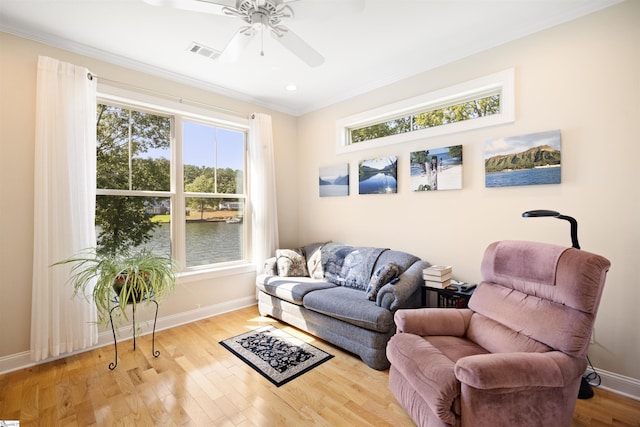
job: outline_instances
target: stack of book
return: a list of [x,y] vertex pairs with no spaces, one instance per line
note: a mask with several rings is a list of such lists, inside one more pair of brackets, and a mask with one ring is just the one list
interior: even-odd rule
[[445,288],[451,284],[452,266],[434,265],[423,270],[423,278],[425,282],[425,286],[429,287],[440,288]]

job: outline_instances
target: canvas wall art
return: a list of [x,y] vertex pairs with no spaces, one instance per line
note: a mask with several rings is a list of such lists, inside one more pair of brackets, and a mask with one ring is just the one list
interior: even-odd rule
[[414,191],[428,191],[462,189],[462,145],[456,145],[454,146],[410,152],[410,173],[411,189]]
[[361,161],[358,169],[359,175],[359,194],[382,194],[397,193],[397,156],[393,156]]
[[349,163],[331,166],[321,167],[319,171],[319,197],[349,196]]
[[561,140],[560,129],[517,136],[494,139],[485,142],[485,187],[491,187],[554,184],[559,184],[561,180]]

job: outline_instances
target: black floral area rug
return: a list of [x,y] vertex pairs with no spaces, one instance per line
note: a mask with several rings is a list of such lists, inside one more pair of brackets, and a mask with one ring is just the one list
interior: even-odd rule
[[219,342],[222,345],[278,387],[283,385],[328,360],[333,356],[273,326],[265,326]]

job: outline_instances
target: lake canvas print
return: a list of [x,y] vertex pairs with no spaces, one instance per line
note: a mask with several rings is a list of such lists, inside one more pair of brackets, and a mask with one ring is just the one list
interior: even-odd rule
[[560,129],[542,132],[489,140],[485,144],[485,186],[490,187],[556,184],[561,183],[561,140]]
[[412,191],[428,191],[462,189],[462,145],[461,145],[410,152],[410,165],[411,187]]
[[319,171],[319,193],[320,197],[345,196],[349,195],[349,164],[341,164],[339,165],[321,167]]
[[397,193],[397,156],[393,156],[361,161],[358,170],[359,174],[359,194],[382,194]]

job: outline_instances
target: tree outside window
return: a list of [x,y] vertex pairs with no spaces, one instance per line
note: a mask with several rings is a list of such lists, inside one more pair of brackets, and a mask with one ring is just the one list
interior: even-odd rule
[[473,119],[500,113],[500,94],[493,94],[489,96],[481,97],[467,101],[402,116],[350,130],[351,144],[419,130]]

